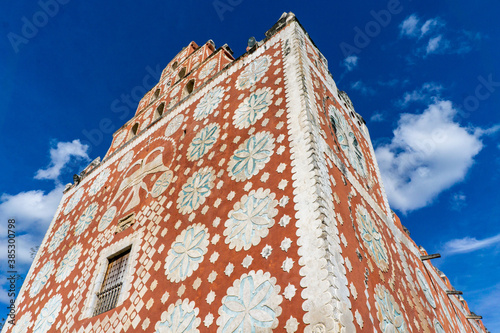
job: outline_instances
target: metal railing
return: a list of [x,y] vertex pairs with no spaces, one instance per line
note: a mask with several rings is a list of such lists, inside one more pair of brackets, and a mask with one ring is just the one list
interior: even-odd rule
[[121,282],[97,294],[98,299],[96,306],[94,310],[93,316],[95,316],[110,310],[116,307],[121,289],[123,283]]

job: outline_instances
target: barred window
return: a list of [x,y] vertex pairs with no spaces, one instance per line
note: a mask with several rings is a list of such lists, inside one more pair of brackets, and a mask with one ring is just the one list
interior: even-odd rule
[[97,302],[93,314],[95,316],[115,308],[119,298],[123,283],[128,260],[131,248],[130,247],[112,257],[108,258],[108,266],[106,272],[100,291],[97,295]]

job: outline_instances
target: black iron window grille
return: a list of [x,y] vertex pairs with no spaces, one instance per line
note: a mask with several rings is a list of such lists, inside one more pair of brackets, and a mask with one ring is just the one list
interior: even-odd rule
[[106,273],[100,290],[97,294],[97,302],[92,316],[95,316],[110,310],[116,307],[119,298],[123,283],[129,255],[130,253],[130,248],[125,251],[109,259]]

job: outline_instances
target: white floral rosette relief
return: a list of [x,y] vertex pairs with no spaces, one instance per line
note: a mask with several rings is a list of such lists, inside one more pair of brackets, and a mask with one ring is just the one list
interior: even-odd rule
[[54,323],[61,309],[62,303],[62,296],[59,294],[57,294],[51,298],[42,309],[36,320],[35,325],[33,329],[33,333],[44,333],[48,332],[51,327]]
[[238,77],[236,83],[236,88],[241,90],[242,89],[246,89],[252,86],[262,78],[269,68],[271,62],[271,58],[268,56],[263,56],[252,61]]
[[60,283],[61,282],[66,279],[76,266],[82,250],[82,245],[78,244],[70,249],[67,253],[62,260],[60,265],[56,273],[56,282]]
[[385,244],[379,231],[377,227],[372,218],[364,206],[358,205],[356,208],[356,219],[358,227],[359,232],[363,241],[367,248],[371,256],[374,260],[376,264],[383,272],[387,272],[389,268],[389,259]]
[[181,214],[185,214],[190,213],[199,208],[205,201],[208,196],[209,196],[214,185],[215,175],[215,171],[209,167],[204,167],[192,175],[186,182],[179,193],[179,197],[177,200],[177,207]]
[[217,64],[217,59],[212,59],[214,60],[209,61],[203,68],[198,75],[199,79],[204,79],[209,75],[211,74]]
[[177,282],[182,281],[192,275],[202,261],[207,251],[210,236],[206,227],[201,224],[194,224],[183,231],[177,236],[168,253],[165,265],[167,279],[173,282]]
[[264,168],[265,164],[269,161],[275,146],[272,134],[264,131],[265,132],[259,132],[244,141],[233,154],[228,164],[228,171],[231,178],[236,181],[244,181],[258,174],[260,170]]
[[109,168],[105,168],[98,176],[97,175],[92,185],[89,190],[89,195],[92,196],[96,194],[102,187],[104,185],[110,174],[110,172]]
[[103,214],[98,225],[98,231],[101,232],[105,230],[111,223],[116,215],[117,209],[115,206],[112,206]]
[[259,188],[258,190],[252,190],[248,195],[244,195],[239,202],[235,203],[233,208],[228,215],[229,219],[225,223],[224,237],[226,236],[225,241],[231,249],[235,248],[238,252],[242,249],[247,250],[252,246],[259,244],[262,238],[267,236],[270,228],[274,225],[274,218],[279,211],[275,208],[279,202],[275,198],[275,194],[266,189]]
[[258,89],[248,97],[243,100],[243,101],[236,110],[233,117],[233,123],[236,128],[241,129],[247,128],[255,124],[258,120],[262,118],[265,112],[267,112],[272,102],[273,94],[271,88],[267,87],[265,88]]
[[122,171],[126,169],[131,162],[134,156],[134,151],[132,150],[128,152],[123,156],[118,165],[117,168],[118,171]]
[[48,252],[51,253],[56,250],[63,240],[64,240],[69,229],[70,224],[69,221],[66,221],[58,228],[51,240],[48,247]]
[[352,166],[361,176],[366,177],[367,175],[366,162],[363,153],[354,133],[352,129],[347,121],[339,110],[332,106],[331,106],[329,110],[330,117],[332,121],[338,142]]
[[40,270],[33,281],[29,293],[30,297],[35,297],[45,285],[50,277],[53,273],[54,266],[54,262],[51,260],[46,263]]
[[78,203],[83,195],[84,191],[81,187],[80,189],[78,189],[68,201],[64,210],[63,213],[65,215],[69,214]]
[[168,137],[175,133],[182,125],[184,120],[184,116],[181,114],[177,115],[168,123],[168,124],[165,130],[165,136]]
[[29,311],[22,315],[19,319],[16,319],[15,324],[11,332],[14,333],[28,333],[29,328],[32,324],[31,319],[32,315]]
[[190,144],[187,151],[187,159],[190,161],[194,161],[199,159],[203,156],[213,147],[217,140],[219,136],[220,130],[217,124],[213,123],[214,124],[210,124],[198,132]]
[[436,303],[432,294],[432,292],[428,283],[425,277],[418,267],[416,270],[417,280],[421,287],[423,292],[429,303],[433,308],[436,308]]
[[167,310],[162,313],[161,320],[156,323],[155,328],[155,333],[185,333],[183,332],[195,333],[199,333],[198,327],[202,320],[196,316],[199,314],[199,309],[195,307],[195,303],[186,299],[183,300],[179,300],[174,304],[170,304]]
[[282,301],[282,297],[280,294],[280,287],[276,283],[276,278],[271,277],[270,273],[260,270],[256,272],[252,271],[243,275],[233,283],[233,286],[229,287],[227,291],[227,295],[222,299],[222,306],[218,309],[219,317],[217,321],[218,328],[217,333],[242,332],[270,332],[278,326],[278,318],[282,311],[280,305]]
[[386,333],[406,333],[407,331],[406,326],[402,312],[399,307],[394,298],[390,293],[384,286],[379,284],[375,288],[375,296],[377,312],[377,316],[379,320],[381,332]]
[[94,204],[89,205],[79,219],[76,225],[74,230],[74,234],[77,236],[81,235],[86,229],[89,226],[97,212],[98,208],[98,207],[97,203],[92,203]]
[[207,117],[212,114],[222,100],[223,97],[226,90],[222,87],[215,87],[206,93],[200,100],[194,111],[194,116],[193,116],[195,120],[201,120]]
[[436,333],[446,333],[446,332],[441,324],[438,320],[435,320],[434,323],[434,325]]

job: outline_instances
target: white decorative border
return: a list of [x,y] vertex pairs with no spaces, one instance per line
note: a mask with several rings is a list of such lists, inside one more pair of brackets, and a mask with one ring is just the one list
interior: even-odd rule
[[130,295],[130,288],[135,276],[136,266],[138,259],[138,252],[141,247],[141,242],[143,238],[143,232],[141,230],[114,243],[102,250],[95,266],[94,275],[91,281],[87,294],[85,303],[81,314],[79,320],[89,318],[93,316],[93,312],[98,299],[97,295],[101,287],[104,280],[109,261],[108,258],[130,247],[130,252],[125,273],[124,274],[124,279],[116,307],[120,306]]
[[347,282],[333,208],[333,196],[327,184],[321,184],[320,179],[327,173],[326,162],[319,154],[321,147],[317,147],[316,138],[320,137],[317,121],[317,112],[309,98],[312,93],[312,82],[309,69],[305,64],[307,57],[305,46],[305,34],[297,22],[293,22],[279,35],[282,35],[285,83],[286,88],[288,128],[294,185],[294,198],[297,222],[296,222],[301,270],[301,285],[304,289],[302,293],[304,300],[302,307],[306,313],[303,319],[306,326],[304,332],[338,332],[342,326],[345,331],[355,331],[352,314],[350,310],[351,304],[348,298]]

